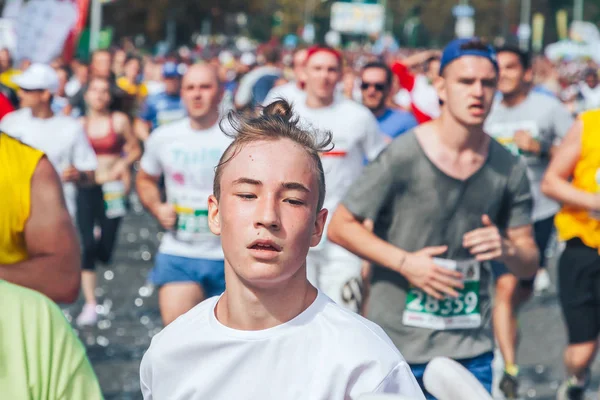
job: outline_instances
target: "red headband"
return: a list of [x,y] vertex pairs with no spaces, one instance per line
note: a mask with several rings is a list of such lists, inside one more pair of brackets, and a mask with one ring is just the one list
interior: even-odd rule
[[320,52],[326,52],[335,56],[337,60],[341,67],[343,62],[341,53],[334,49],[329,47],[324,47],[316,45],[311,47],[307,50],[307,56],[306,54],[305,65],[311,57],[316,54]]

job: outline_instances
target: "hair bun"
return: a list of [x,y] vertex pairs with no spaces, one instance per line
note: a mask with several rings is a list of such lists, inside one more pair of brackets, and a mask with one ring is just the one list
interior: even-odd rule
[[293,113],[292,106],[285,100],[280,98],[275,101],[264,108],[262,112],[263,116],[278,116],[282,118],[286,121],[290,121],[293,117]]

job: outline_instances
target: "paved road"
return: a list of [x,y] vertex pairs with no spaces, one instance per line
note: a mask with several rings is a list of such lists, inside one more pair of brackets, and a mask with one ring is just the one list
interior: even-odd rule
[[[113,265],[98,268],[98,295],[102,315],[96,327],[78,330],[79,335],[85,345],[107,400],[126,400],[141,399],[138,371],[140,361],[152,338],[162,327],[158,309],[156,293],[145,284],[147,274],[152,265],[152,257],[155,253],[160,235],[155,222],[134,202],[133,210],[125,220],[120,232],[119,241]],[[554,394],[563,375],[561,354],[566,341],[563,324],[554,289],[547,294],[535,298],[523,308],[520,317],[522,336],[518,356],[522,371],[522,397],[545,400],[554,399]],[[67,317],[76,316],[82,305],[81,299],[77,304],[64,309]],[[597,377],[592,381],[592,388],[597,389],[600,362],[596,362],[593,371]],[[555,271],[552,267],[551,274],[555,278]]]

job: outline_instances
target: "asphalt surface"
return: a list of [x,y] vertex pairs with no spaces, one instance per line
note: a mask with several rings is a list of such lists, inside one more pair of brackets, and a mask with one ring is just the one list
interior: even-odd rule
[[[152,258],[156,251],[161,234],[155,221],[144,212],[134,198],[131,211],[122,224],[113,264],[99,267],[97,297],[101,315],[96,326],[82,329],[75,328],[85,346],[107,400],[130,400],[142,398],[139,386],[139,363],[153,336],[161,330],[162,326],[160,318],[156,293],[146,282],[147,275],[152,266]],[[518,361],[521,367],[521,381],[520,392],[523,399],[536,399],[547,400],[554,399],[557,388],[563,376],[562,352],[566,343],[565,329],[557,300],[555,286],[555,268],[551,266],[550,271],[554,285],[548,293],[534,297],[520,312],[521,341],[518,350]],[[72,321],[76,317],[83,303],[81,298],[76,304],[64,308],[65,315]],[[600,376],[600,361],[594,364],[591,389],[597,390]],[[590,391],[587,398],[598,398]]]

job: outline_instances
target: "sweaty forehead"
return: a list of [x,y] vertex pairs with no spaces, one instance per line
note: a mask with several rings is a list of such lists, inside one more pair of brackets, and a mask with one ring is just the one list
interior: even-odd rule
[[269,183],[278,185],[282,182],[295,181],[308,186],[316,182],[314,178],[314,162],[306,151],[299,145],[288,139],[276,139],[251,143],[244,145],[235,152],[233,157],[225,164],[223,172],[223,183],[230,182],[243,177],[259,180],[267,185]]
[[188,69],[184,76],[182,81],[183,85],[198,84],[214,83],[218,83],[218,77],[216,69],[214,67],[207,65],[194,65]]
[[444,75],[447,77],[471,78],[486,79],[492,79],[496,77],[497,73],[491,61],[483,57],[470,55],[459,58],[449,64],[444,70]]
[[335,55],[330,52],[322,50],[312,54],[306,61],[307,66],[317,65],[321,65],[340,67],[340,63],[338,59]]

